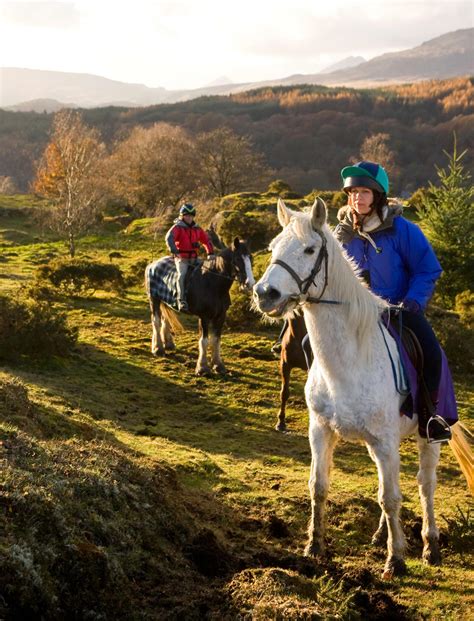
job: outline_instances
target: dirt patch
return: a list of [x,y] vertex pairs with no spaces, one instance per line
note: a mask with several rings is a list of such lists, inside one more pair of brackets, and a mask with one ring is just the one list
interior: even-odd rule
[[408,621],[413,618],[406,607],[398,603],[386,592],[376,590],[372,591],[361,590],[355,592],[353,602],[357,608],[361,616],[364,621]]
[[224,576],[229,573],[230,568],[235,564],[230,555],[224,547],[218,540],[214,532],[210,530],[202,530],[193,537],[190,543],[185,546],[184,551],[186,556],[192,560],[199,572],[205,576],[210,577]]
[[270,536],[277,539],[281,539],[286,538],[290,536],[290,532],[287,524],[284,520],[273,514],[269,516],[268,525],[268,532]]

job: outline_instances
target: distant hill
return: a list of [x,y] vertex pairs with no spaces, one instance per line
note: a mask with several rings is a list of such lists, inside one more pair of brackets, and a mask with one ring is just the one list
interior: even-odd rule
[[316,84],[331,86],[368,87],[386,84],[413,82],[429,79],[445,79],[459,76],[474,75],[474,28],[459,30],[436,37],[414,48],[398,52],[384,54],[354,67],[326,73],[312,74],[299,74],[278,80],[262,82],[256,86],[275,85]]
[[367,61],[361,56],[349,56],[334,64],[333,64],[319,72],[321,74],[325,74],[340,70],[351,68]]
[[77,105],[73,103],[62,103],[54,99],[35,99],[10,106],[5,108],[6,110],[24,112],[52,113],[64,108],[77,108]]
[[210,87],[228,85],[233,84],[232,80],[231,80],[226,76],[219,76],[219,77],[205,85],[206,87]]
[[112,104],[116,102],[125,102],[129,105],[149,105],[165,98],[166,88],[150,88],[141,84],[131,84],[112,80],[95,75],[50,71],[45,71],[17,68],[0,68],[0,82],[3,86],[0,90],[0,106],[7,107],[37,99],[53,99],[68,104],[75,104],[81,107],[93,107]]
[[52,99],[67,105],[73,104],[86,108],[105,106],[137,107],[191,100],[203,96],[227,95],[262,87],[282,85],[311,84],[360,87],[418,81],[428,79],[441,79],[474,74],[474,27],[449,33],[430,40],[417,47],[399,52],[384,54],[366,62],[360,57],[351,57],[317,74],[300,74],[253,83],[229,84],[226,78],[220,78],[212,84],[197,89],[172,91],[161,87],[151,88],[141,84],[126,83],[88,74],[81,74],[13,68],[0,68],[0,107],[9,107],[37,100]]

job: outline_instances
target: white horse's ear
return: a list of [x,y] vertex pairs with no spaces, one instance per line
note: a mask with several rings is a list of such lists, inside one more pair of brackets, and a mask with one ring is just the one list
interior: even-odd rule
[[318,196],[315,200],[312,206],[311,211],[311,220],[312,228],[317,231],[320,230],[327,220],[327,208],[325,202]]
[[289,209],[281,198],[278,198],[277,205],[277,209],[278,219],[280,224],[283,228],[289,223],[292,216],[292,210]]

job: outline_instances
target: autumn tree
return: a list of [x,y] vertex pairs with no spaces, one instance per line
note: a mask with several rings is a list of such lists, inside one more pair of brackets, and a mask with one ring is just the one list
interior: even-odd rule
[[360,148],[360,160],[366,160],[375,162],[381,164],[385,169],[389,175],[390,181],[392,187],[396,186],[399,175],[399,169],[396,163],[396,159],[395,152],[389,147],[390,135],[386,133],[377,133],[366,137],[363,142]]
[[166,123],[157,123],[148,128],[136,126],[127,138],[117,144],[107,164],[109,181],[114,194],[125,199],[135,212],[145,215],[155,215],[168,205],[175,205],[195,192],[197,181],[197,163],[194,145],[191,139],[183,129]]
[[79,112],[68,110],[62,110],[54,116],[51,139],[44,152],[38,168],[33,186],[35,193],[52,201],[52,207],[45,215],[46,224],[53,230],[67,238],[70,257],[75,257],[77,237],[91,227],[95,222],[100,204],[101,191],[99,181],[99,169],[104,150],[98,130],[86,127]]
[[217,197],[222,197],[228,194],[249,189],[254,185],[260,186],[267,181],[268,169],[262,155],[254,150],[252,143],[248,137],[238,135],[228,128],[223,127],[209,132],[198,134],[196,141],[196,147],[199,159],[199,167],[203,189],[207,194]]

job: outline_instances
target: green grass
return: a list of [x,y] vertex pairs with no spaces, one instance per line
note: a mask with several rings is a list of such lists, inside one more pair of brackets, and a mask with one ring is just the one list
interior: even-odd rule
[[[21,361],[15,366],[3,366],[0,377],[0,502],[6,510],[0,514],[0,552],[5,556],[0,575],[16,577],[14,584],[0,577],[0,587],[11,607],[13,600],[25,618],[81,617],[143,619],[206,618],[233,619],[253,612],[256,618],[363,618],[468,619],[474,604],[472,557],[451,545],[446,520],[456,520],[472,506],[456,461],[448,449],[443,447],[436,497],[437,520],[443,535],[443,565],[439,568],[424,567],[420,561],[419,522],[420,509],[417,494],[415,441],[409,440],[402,444],[403,520],[409,543],[407,576],[387,584],[378,580],[384,555],[370,546],[370,538],[378,523],[377,476],[364,447],[343,442],[337,447],[329,505],[328,541],[333,560],[316,565],[302,556],[309,510],[307,483],[310,462],[303,371],[294,370],[287,414],[290,432],[282,435],[273,431],[278,405],[279,381],[277,363],[268,352],[279,327],[225,330],[221,351],[229,369],[229,376],[204,378],[194,376],[197,353],[197,320],[185,317],[186,332],[176,337],[177,351],[157,360],[150,355],[149,311],[145,293],[139,285],[120,297],[101,291],[91,298],[60,298],[54,302],[67,313],[69,322],[79,328],[79,344],[70,357]],[[28,197],[0,201],[0,253],[9,260],[0,264],[0,293],[18,293],[31,282],[36,267],[32,261],[65,254],[62,241],[38,237],[30,211],[41,207]],[[79,240],[78,252],[106,262],[112,249],[123,255],[113,261],[126,271],[143,258],[153,259],[165,253],[162,240],[154,240],[144,220],[123,231],[107,229]],[[461,371],[455,376],[461,415],[472,424],[473,384]],[[25,216],[2,216],[2,207],[29,206]]]

